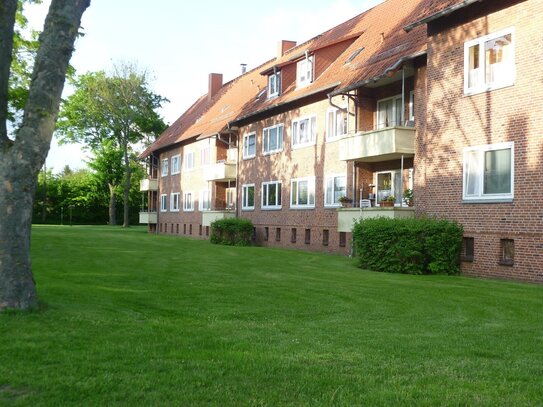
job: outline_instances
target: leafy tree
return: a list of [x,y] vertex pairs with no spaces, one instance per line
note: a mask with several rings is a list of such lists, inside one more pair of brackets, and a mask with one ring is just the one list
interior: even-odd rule
[[[74,84],[76,91],[63,103],[61,115],[57,128],[64,141],[85,143],[92,149],[106,155],[101,158],[111,163],[112,154],[111,149],[116,149],[122,153],[123,175],[123,227],[129,227],[130,211],[131,168],[130,159],[133,145],[161,133],[167,127],[156,111],[167,100],[149,90],[149,76],[147,72],[138,70],[134,65],[123,64],[115,67],[111,75],[101,71],[84,74],[75,80]],[[119,179],[119,173],[114,177],[110,170],[107,176],[110,180]],[[111,170],[118,171],[118,166],[112,166]],[[102,162],[96,164],[104,169]],[[104,151],[106,141],[110,142]]]
[[65,79],[83,13],[90,4],[90,0],[52,0],[45,23],[44,29],[39,38],[39,47],[36,55],[21,122],[10,139],[7,128],[9,99],[9,80],[12,67],[18,0],[1,0],[0,5],[0,310],[9,308],[20,309],[27,309],[37,305],[37,296],[31,268],[30,255],[30,241],[32,210],[37,177],[44,163],[49,149]]

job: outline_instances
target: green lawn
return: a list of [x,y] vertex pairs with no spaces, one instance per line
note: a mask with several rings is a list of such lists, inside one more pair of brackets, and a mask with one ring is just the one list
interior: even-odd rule
[[543,405],[543,286],[459,277],[394,275],[361,271],[348,257],[251,247],[239,248],[212,246],[209,242],[149,235],[140,228],[128,230],[103,227],[36,226],[33,230],[33,266],[43,310],[31,313],[11,313],[0,315],[0,405],[95,406],[112,405],[135,406],[165,406],[319,405],[526,406]]

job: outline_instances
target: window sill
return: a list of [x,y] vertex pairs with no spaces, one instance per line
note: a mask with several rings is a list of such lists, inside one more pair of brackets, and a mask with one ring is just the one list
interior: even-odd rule
[[242,206],[241,210],[247,212],[256,210],[255,209],[254,207],[251,208],[247,207],[249,208],[243,208]]
[[263,151],[262,154],[263,156],[267,156],[282,152],[283,152],[283,149],[281,148],[282,149],[274,150],[266,152]]
[[474,257],[468,256],[464,257],[462,257],[461,260],[463,262],[474,262]]
[[260,208],[264,211],[278,211],[282,210],[282,206],[278,206],[268,207],[263,206]]
[[314,146],[316,145],[316,141],[311,141],[313,142],[307,143],[294,145],[293,143],[292,148],[292,150],[296,150],[301,149],[308,147]]
[[251,156],[243,157],[241,158],[244,160],[250,160],[256,158],[256,155]]
[[508,87],[514,86],[515,84],[514,79],[513,81],[509,81],[486,86],[468,89],[464,89],[464,96],[468,97],[471,96],[479,94],[496,90]]
[[313,205],[309,206],[291,206],[290,209],[295,210],[308,210],[315,209],[315,206]]
[[194,212],[194,209],[184,209],[183,212]]
[[514,265],[514,261],[512,260],[502,260],[497,263],[502,266],[512,267]]
[[482,198],[478,199],[464,199],[462,200],[462,204],[486,204],[507,203],[513,203],[513,198]]

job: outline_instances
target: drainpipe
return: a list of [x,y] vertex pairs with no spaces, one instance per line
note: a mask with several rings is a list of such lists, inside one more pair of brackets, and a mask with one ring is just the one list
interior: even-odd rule
[[[239,207],[238,203],[239,193],[239,165],[240,153],[239,149],[241,144],[239,138],[239,131],[237,135],[236,152],[236,174],[235,207],[235,217],[238,218],[239,216]],[[230,132],[231,128],[230,123],[227,123],[227,127],[229,131],[229,137],[231,137],[231,133]],[[231,144],[230,142],[229,145]]]
[[404,156],[402,153],[401,158],[401,162],[400,181],[400,207],[403,207],[403,181],[404,163]]
[[403,64],[402,66],[402,102],[401,121],[401,126],[404,126],[405,122],[404,116],[405,114],[405,68]]

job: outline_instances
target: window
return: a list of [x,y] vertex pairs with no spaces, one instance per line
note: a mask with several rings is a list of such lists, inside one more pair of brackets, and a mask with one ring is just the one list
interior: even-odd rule
[[513,266],[514,264],[514,240],[512,239],[502,239],[500,240],[501,248],[501,259],[499,263],[499,264],[509,266]]
[[307,178],[303,178],[295,179],[291,181],[291,208],[315,208],[315,177],[309,177]]
[[339,246],[342,247],[346,247],[346,232],[339,232]]
[[505,143],[473,147],[464,148],[464,170],[463,197],[465,201],[474,200],[511,200],[513,197],[514,163],[514,142]]
[[201,192],[200,190],[199,203],[199,210],[202,211],[207,211],[211,210],[211,191],[209,190],[202,190]]
[[171,193],[170,198],[170,211],[174,212],[178,212],[180,207],[179,203],[180,199],[180,193]]
[[180,172],[180,155],[176,155],[171,158],[171,173],[172,175],[181,173]]
[[474,238],[472,237],[465,237],[463,238],[462,247],[461,260],[467,262],[473,262],[474,258]]
[[415,95],[414,91],[411,91],[409,95],[409,121],[412,121],[414,124],[415,118]]
[[276,181],[272,182],[266,182],[262,183],[262,204],[261,202],[262,209],[280,209],[282,204],[281,197],[281,189],[282,185],[281,182]]
[[327,113],[327,119],[326,136],[327,140],[331,140],[341,136],[347,134],[348,130],[348,114],[346,110],[334,109],[329,109]]
[[194,209],[194,197],[192,192],[186,192],[184,193],[183,210],[186,211],[193,211]]
[[470,94],[512,85],[515,81],[514,50],[514,28],[510,28],[505,30],[472,40],[464,44],[464,93]]
[[185,169],[188,170],[193,170],[194,168],[195,163],[194,162],[194,157],[195,155],[193,151],[192,151],[185,153]]
[[236,187],[226,188],[226,208],[229,209],[235,208],[236,196]]
[[242,190],[242,209],[245,210],[251,210],[255,208],[255,185],[253,184],[249,184],[247,185],[243,185]]
[[162,194],[160,197],[160,208],[161,212],[166,212],[167,210],[167,196],[166,194]]
[[200,162],[202,167],[204,167],[210,165],[210,147],[211,146],[207,145],[203,147],[202,148],[200,152]]
[[263,153],[268,154],[282,150],[283,146],[283,125],[282,124],[273,126],[264,128],[263,133]]
[[297,64],[297,86],[302,87],[307,85],[312,82],[313,78],[313,66],[314,56],[309,56],[301,60]]
[[244,159],[255,157],[256,153],[256,133],[251,133],[244,136],[243,145],[243,158],[246,158]]
[[296,228],[292,228],[291,231],[291,243],[296,243],[297,239],[297,230]]
[[402,95],[396,95],[396,96],[381,100],[377,101],[377,129],[381,129],[389,127],[400,126],[402,122]]
[[264,241],[268,241],[269,239],[269,227],[264,227]]
[[314,115],[313,117],[300,119],[293,122],[292,127],[292,144],[294,147],[298,147],[315,144],[316,138],[316,118]]
[[276,228],[276,236],[275,240],[278,241],[282,240],[281,239],[281,228]]
[[161,172],[161,176],[167,176],[168,174],[168,159],[166,158],[164,159],[162,159]]
[[310,244],[311,242],[311,229],[305,229],[305,244]]
[[268,96],[269,98],[277,96],[280,94],[280,89],[281,83],[280,76],[280,72],[277,72],[268,76]]
[[323,246],[328,246],[329,244],[329,231],[328,229],[324,229],[323,232],[323,243],[322,241]]
[[199,236],[202,236],[203,234],[203,227],[200,223],[199,228]]
[[346,175],[333,175],[326,178],[325,189],[325,206],[331,206],[335,207],[341,205],[339,199],[342,196],[346,195]]

